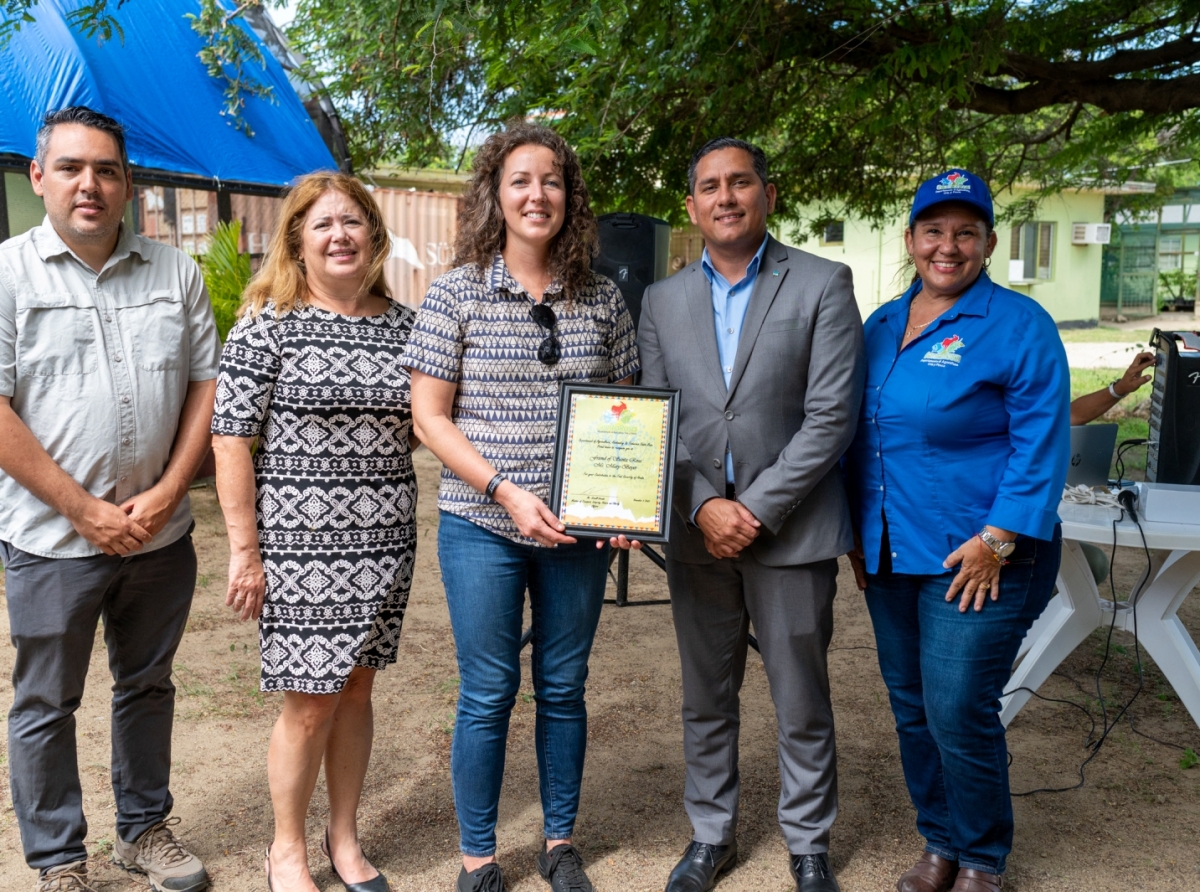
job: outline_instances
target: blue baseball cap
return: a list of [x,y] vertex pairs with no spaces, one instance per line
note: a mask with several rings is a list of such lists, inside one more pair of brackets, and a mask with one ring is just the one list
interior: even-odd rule
[[962,169],[951,169],[924,182],[917,188],[909,218],[909,226],[913,224],[919,215],[934,205],[952,201],[966,203],[978,209],[982,214],[990,227],[994,227],[994,213],[992,199],[988,189],[982,178]]

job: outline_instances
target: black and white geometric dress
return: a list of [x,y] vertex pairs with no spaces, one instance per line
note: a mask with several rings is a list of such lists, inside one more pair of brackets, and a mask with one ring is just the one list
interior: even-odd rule
[[339,692],[355,665],[381,669],[395,661],[414,567],[416,484],[408,438],[412,428],[409,371],[399,363],[415,318],[411,310],[393,302],[382,316],[346,317],[308,305],[277,318],[271,304],[257,317],[244,316],[229,334],[221,359],[212,432],[221,435],[260,438],[254,458],[259,539],[266,579],[266,596],[260,626],[263,690],[326,694]]

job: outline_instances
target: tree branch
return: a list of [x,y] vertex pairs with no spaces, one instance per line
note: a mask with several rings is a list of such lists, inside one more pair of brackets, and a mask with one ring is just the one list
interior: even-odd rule
[[1054,62],[1016,52],[1005,52],[1008,71],[1001,71],[1026,80],[1035,78],[1046,80],[1090,80],[1157,69],[1166,66],[1181,66],[1193,64],[1200,60],[1200,43],[1186,38],[1165,43],[1152,49],[1140,50],[1119,50],[1100,60],[1085,62]]
[[1188,75],[1170,79],[1110,79],[1090,81],[1064,82],[1038,81],[1021,89],[1007,90],[982,84],[974,84],[971,98],[962,102],[950,101],[949,106],[956,109],[966,109],[992,115],[1014,115],[1027,114],[1050,106],[1067,103],[1087,103],[1110,113],[1138,111],[1153,115],[1177,113],[1188,109],[1200,107],[1200,75]]

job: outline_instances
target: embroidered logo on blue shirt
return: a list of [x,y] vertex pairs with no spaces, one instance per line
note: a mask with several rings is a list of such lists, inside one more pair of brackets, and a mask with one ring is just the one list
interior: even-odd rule
[[920,362],[937,367],[958,366],[962,357],[957,353],[966,345],[959,335],[955,334],[951,337],[943,339],[925,354]]

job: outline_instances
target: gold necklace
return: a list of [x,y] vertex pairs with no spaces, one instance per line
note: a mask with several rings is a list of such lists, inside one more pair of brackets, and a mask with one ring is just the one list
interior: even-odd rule
[[911,323],[906,327],[905,337],[914,336],[918,334],[935,320],[930,320],[922,325],[912,325]]

